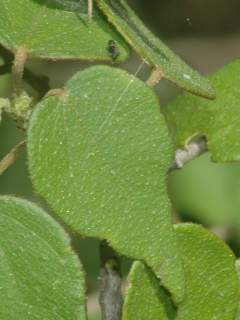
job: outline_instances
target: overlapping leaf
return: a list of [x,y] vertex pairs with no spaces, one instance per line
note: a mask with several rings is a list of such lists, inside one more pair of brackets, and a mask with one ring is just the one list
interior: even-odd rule
[[145,27],[141,21],[128,6],[125,0],[96,0],[100,8],[117,29],[136,51],[151,65],[161,70],[163,74],[163,77],[175,83],[180,87],[195,94],[209,98],[215,98],[215,92],[209,81],[201,76],[198,72],[192,69],[169,49],[165,44],[156,37]]
[[143,320],[154,320],[158,319],[165,320],[171,320],[175,319],[176,311],[172,303],[170,298],[167,294],[165,290],[159,285],[159,281],[155,278],[154,274],[141,262],[135,262],[130,273],[129,280],[129,287],[126,298],[124,303],[123,314],[123,320],[136,320],[134,319]]
[[186,293],[185,298],[181,304],[177,307],[177,315],[174,315],[174,311],[169,301],[168,297],[149,270],[139,263],[133,267],[130,277],[130,286],[124,308],[124,320],[141,319],[146,319],[153,320],[157,319],[198,320],[210,320],[214,319],[225,320],[234,320],[237,310],[239,298],[238,280],[235,268],[235,259],[229,248],[219,239],[207,230],[197,225],[186,224],[176,225],[176,232],[183,257],[186,279]]
[[166,113],[166,118],[172,131],[177,146],[182,147],[192,138],[199,136],[206,136],[208,141],[208,146],[213,159],[220,162],[235,161],[240,160],[240,92],[239,88],[240,84],[240,59],[226,66],[215,74],[209,77],[215,86],[218,98],[214,101],[209,101],[187,94],[180,96],[167,106]]
[[173,157],[172,146],[164,119],[160,113],[158,99],[152,91],[141,81],[123,71],[101,66],[91,68],[77,74],[69,81],[64,89],[57,92],[55,96],[44,99],[38,106],[32,117],[28,134],[28,150],[30,170],[33,182],[38,192],[43,195],[61,218],[69,225],[82,234],[107,239],[120,253],[145,261],[173,294],[176,300],[180,300],[183,294],[183,274],[174,232],[171,225],[170,206],[166,186],[166,174]]
[[71,250],[69,238],[56,222],[48,216],[40,209],[28,202],[11,197],[0,197],[0,308],[0,318],[10,320],[31,320],[40,319],[48,320],[57,319],[82,320],[86,319],[85,310],[85,298],[84,277],[78,260]]
[[77,6],[75,11],[66,10],[64,6],[58,5],[55,1],[39,0],[5,0],[0,2],[0,43],[9,49],[14,52],[20,47],[25,47],[29,57],[34,57],[52,59],[75,59],[98,60],[109,60],[111,59],[107,50],[107,44],[110,39],[116,40],[118,44],[120,53],[119,58],[120,61],[126,59],[129,53],[128,47],[122,39],[105,20],[96,8],[93,21],[89,23],[86,12],[86,0],[80,2],[81,6]]
[[176,229],[184,263],[186,278],[186,295],[183,303],[179,306],[178,311],[177,320],[193,319],[196,320],[210,320],[214,319],[229,320],[235,318],[238,302],[238,296],[239,292],[237,275],[235,269],[235,258],[233,254],[223,241],[218,238],[207,230],[197,225],[185,224],[176,225]]

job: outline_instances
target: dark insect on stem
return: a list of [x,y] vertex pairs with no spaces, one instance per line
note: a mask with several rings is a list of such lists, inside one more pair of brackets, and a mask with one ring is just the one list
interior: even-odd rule
[[119,55],[120,54],[119,49],[116,42],[113,40],[109,40],[108,44],[108,48],[107,48],[110,55],[114,61],[116,60]]

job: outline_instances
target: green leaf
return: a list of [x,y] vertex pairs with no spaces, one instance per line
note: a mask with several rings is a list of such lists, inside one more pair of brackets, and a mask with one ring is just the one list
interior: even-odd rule
[[163,74],[163,77],[175,83],[180,87],[195,94],[209,98],[215,98],[215,92],[209,81],[203,77],[196,71],[192,69],[169,49],[166,45],[151,33],[144,25],[127,4],[124,0],[96,0],[100,9],[104,12],[110,21],[122,35],[129,44],[152,66],[161,70]]
[[201,320],[210,320],[215,319],[228,320],[235,319],[236,311],[238,305],[239,295],[238,281],[235,266],[235,258],[233,254],[223,241],[218,238],[213,234],[199,225],[187,224],[178,224],[176,228],[178,239],[181,249],[184,263],[186,278],[186,295],[183,303],[179,305],[178,311],[177,320],[184,320],[188,319]]
[[239,300],[239,288],[237,276],[235,268],[235,257],[225,243],[207,230],[198,225],[188,224],[180,224],[175,226],[176,231],[183,258],[186,277],[186,293],[185,298],[181,304],[177,307],[177,316],[174,315],[174,311],[170,303],[169,298],[160,286],[153,274],[141,263],[135,264],[130,275],[130,285],[124,307],[124,315],[123,320],[142,319],[154,320],[158,319],[195,320],[211,320],[215,319],[224,320],[234,320]]
[[172,145],[164,119],[160,112],[158,99],[151,89],[138,79],[116,68],[97,66],[76,74],[62,91],[56,92],[56,96],[45,99],[37,107],[31,119],[28,134],[28,153],[30,170],[33,182],[38,192],[45,197],[58,215],[69,225],[82,234],[106,239],[121,253],[144,261],[153,268],[157,276],[162,278],[164,285],[173,293],[176,300],[180,300],[183,294],[183,278],[182,265],[178,255],[178,250],[170,216],[171,210],[166,187],[166,175],[173,158]]
[[[30,58],[34,57],[52,59],[74,59],[97,60],[110,60],[111,58],[107,50],[108,40],[115,39],[119,47],[120,54],[118,59],[121,61],[126,59],[129,54],[129,50],[125,43],[122,39],[104,19],[96,9],[93,21],[89,23],[85,9],[83,12],[79,11],[74,12],[68,11],[60,5],[56,5],[54,1],[32,0],[3,0],[0,6],[0,43],[15,53],[18,47],[24,47]],[[81,2],[86,6],[86,0]]]
[[29,202],[12,197],[0,197],[0,302],[0,318],[4,320],[30,320],[40,319],[49,320],[56,319],[82,320],[86,319],[85,310],[85,297],[84,278],[82,270],[78,260],[71,250],[70,242],[68,237],[59,225],[42,210]]
[[217,93],[217,99],[214,101],[207,101],[203,99],[186,94],[178,97],[171,103],[167,107],[165,111],[166,117],[174,137],[175,141],[177,147],[183,147],[190,139],[200,136],[206,136],[208,141],[208,147],[211,153],[213,160],[221,162],[236,161],[240,160],[240,141],[239,137],[240,119],[240,110],[239,106],[240,100],[240,93],[239,89],[240,83],[240,59],[226,66],[215,74],[209,77],[215,86]]
[[170,298],[165,291],[159,284],[159,282],[154,275],[143,263],[139,262],[135,262],[131,270],[129,278],[129,288],[125,299],[123,311],[123,320],[154,320],[158,319],[165,320],[175,319],[176,312],[173,306]]

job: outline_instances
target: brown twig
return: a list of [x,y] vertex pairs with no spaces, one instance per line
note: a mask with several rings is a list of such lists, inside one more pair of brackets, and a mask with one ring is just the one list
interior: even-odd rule
[[[43,75],[38,76],[26,67],[24,70],[23,76],[23,80],[27,83],[35,90],[39,93],[40,98],[42,97],[50,90],[49,79],[47,76]],[[0,75],[7,74],[12,72],[12,66],[14,59],[14,55],[4,47],[0,46],[0,55],[4,61],[4,65],[0,66]]]
[[93,15],[93,0],[88,0],[88,15],[89,21],[92,21]]
[[109,247],[105,241],[103,241],[100,246],[101,264],[101,272],[100,295],[99,300],[102,312],[102,320],[121,320],[122,312],[123,299],[121,289],[121,276],[119,259],[115,252]]
[[16,95],[19,96],[21,93],[23,89],[23,77],[25,64],[27,60],[27,52],[25,47],[19,47],[16,52],[15,57],[12,68],[13,79],[14,85],[14,90]]
[[153,87],[157,85],[160,80],[164,77],[164,75],[162,71],[159,69],[157,68],[153,70],[149,78],[146,82],[147,85],[151,87]]
[[24,149],[26,145],[26,141],[23,141],[19,143],[0,161],[0,175],[2,175],[17,159],[20,154]]

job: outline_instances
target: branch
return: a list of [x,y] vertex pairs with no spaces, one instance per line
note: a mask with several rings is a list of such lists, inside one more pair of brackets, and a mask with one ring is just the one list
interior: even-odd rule
[[101,264],[101,274],[100,291],[100,295],[99,300],[102,311],[102,316],[103,320],[121,320],[122,313],[122,309],[123,301],[121,289],[121,276],[119,259],[114,251],[109,247],[105,241],[103,241],[100,246]]
[[24,70],[27,59],[27,52],[25,47],[19,47],[16,52],[15,57],[12,68],[13,79],[14,87],[15,94],[18,96],[22,93],[23,89],[23,78]]
[[187,145],[185,149],[178,149],[175,154],[175,160],[172,166],[169,170],[169,172],[173,171],[174,170],[183,168],[183,166],[200,155],[206,152],[208,149],[206,139],[202,138],[191,142]]
[[26,143],[26,141],[22,141],[13,148],[0,162],[0,175],[2,175],[17,159],[20,153],[24,150]]
[[92,21],[93,15],[93,0],[88,0],[88,15],[89,21]]
[[158,84],[158,83],[164,76],[163,72],[158,68],[157,68],[153,70],[149,78],[146,82],[146,84],[152,88]]
[[[47,76],[43,75],[38,76],[30,70],[27,68],[25,68],[23,76],[23,80],[27,83],[35,90],[39,93],[41,99],[41,97],[42,97],[50,90],[49,79]],[[0,75],[6,74],[12,72],[12,65],[14,60],[14,56],[11,52],[4,48],[4,47],[0,46],[0,55],[3,59],[5,64],[1,66],[0,67]]]

